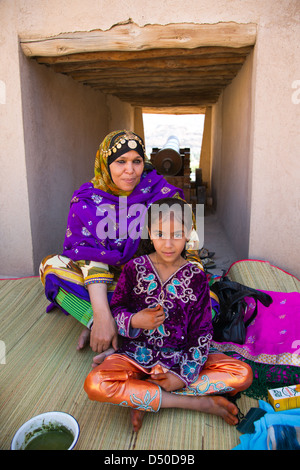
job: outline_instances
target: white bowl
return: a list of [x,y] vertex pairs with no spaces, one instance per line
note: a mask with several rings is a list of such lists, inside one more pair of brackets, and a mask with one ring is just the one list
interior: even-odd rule
[[30,438],[28,438],[29,433],[34,433],[34,431],[42,426],[52,424],[57,425],[61,425],[65,427],[73,434],[74,438],[72,443],[67,450],[72,450],[76,444],[79,436],[80,430],[78,423],[74,417],[68,414],[63,412],[54,411],[52,412],[47,412],[36,416],[32,418],[26,422],[18,429],[13,438],[11,444],[11,450],[24,450],[25,446],[30,442]]

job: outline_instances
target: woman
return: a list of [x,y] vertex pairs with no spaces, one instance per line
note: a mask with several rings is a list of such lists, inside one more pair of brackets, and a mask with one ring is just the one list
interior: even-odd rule
[[150,204],[164,196],[184,198],[183,192],[170,184],[156,172],[146,158],[144,144],[141,138],[132,132],[123,130],[112,132],[106,136],[96,154],[95,175],[91,182],[83,184],[73,195],[71,203],[63,251],[62,255],[46,257],[41,263],[40,274],[45,290],[46,297],[52,302],[47,311],[57,305],[67,314],[71,314],[86,326],[79,338],[77,349],[81,349],[90,341],[91,348],[100,355],[93,358],[96,364],[104,359],[102,353],[112,346],[116,350],[118,335],[116,325],[110,311],[109,302],[123,265],[135,256],[141,242],[144,217]]

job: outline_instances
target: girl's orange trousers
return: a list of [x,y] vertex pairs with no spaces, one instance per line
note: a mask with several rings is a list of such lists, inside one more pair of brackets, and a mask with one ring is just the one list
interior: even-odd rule
[[[161,401],[161,387],[147,380],[150,374],[169,372],[166,368],[160,365],[156,365],[150,369],[146,369],[125,355],[114,353],[106,358],[104,362],[91,371],[85,380],[84,388],[90,399],[129,407],[146,411],[156,412],[160,409]],[[233,395],[249,387],[253,379],[252,369],[245,363],[220,353],[211,353],[208,358],[197,380],[189,386],[170,393],[193,396],[198,396],[229,393]]]

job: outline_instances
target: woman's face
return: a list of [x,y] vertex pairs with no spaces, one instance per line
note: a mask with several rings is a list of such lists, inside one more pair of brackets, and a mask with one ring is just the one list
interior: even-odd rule
[[125,153],[119,157],[109,166],[112,180],[119,189],[126,191],[132,191],[139,182],[144,168],[144,163],[143,158],[134,150],[132,150],[126,153]]

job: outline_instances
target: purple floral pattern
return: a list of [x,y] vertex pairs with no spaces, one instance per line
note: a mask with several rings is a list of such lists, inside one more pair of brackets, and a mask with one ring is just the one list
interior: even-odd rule
[[[122,347],[117,351],[133,359],[146,368],[150,368],[157,364],[161,364],[183,380],[187,386],[194,382],[198,377],[206,362],[212,337],[211,309],[209,287],[205,274],[196,264],[188,262],[179,269],[162,284],[153,264],[148,256],[142,256],[128,262],[124,267],[115,290],[111,303],[111,310],[119,329],[119,334],[123,336]],[[165,313],[165,322],[159,327],[153,330],[131,329],[131,317],[139,311],[147,307],[152,307],[163,301]]]

